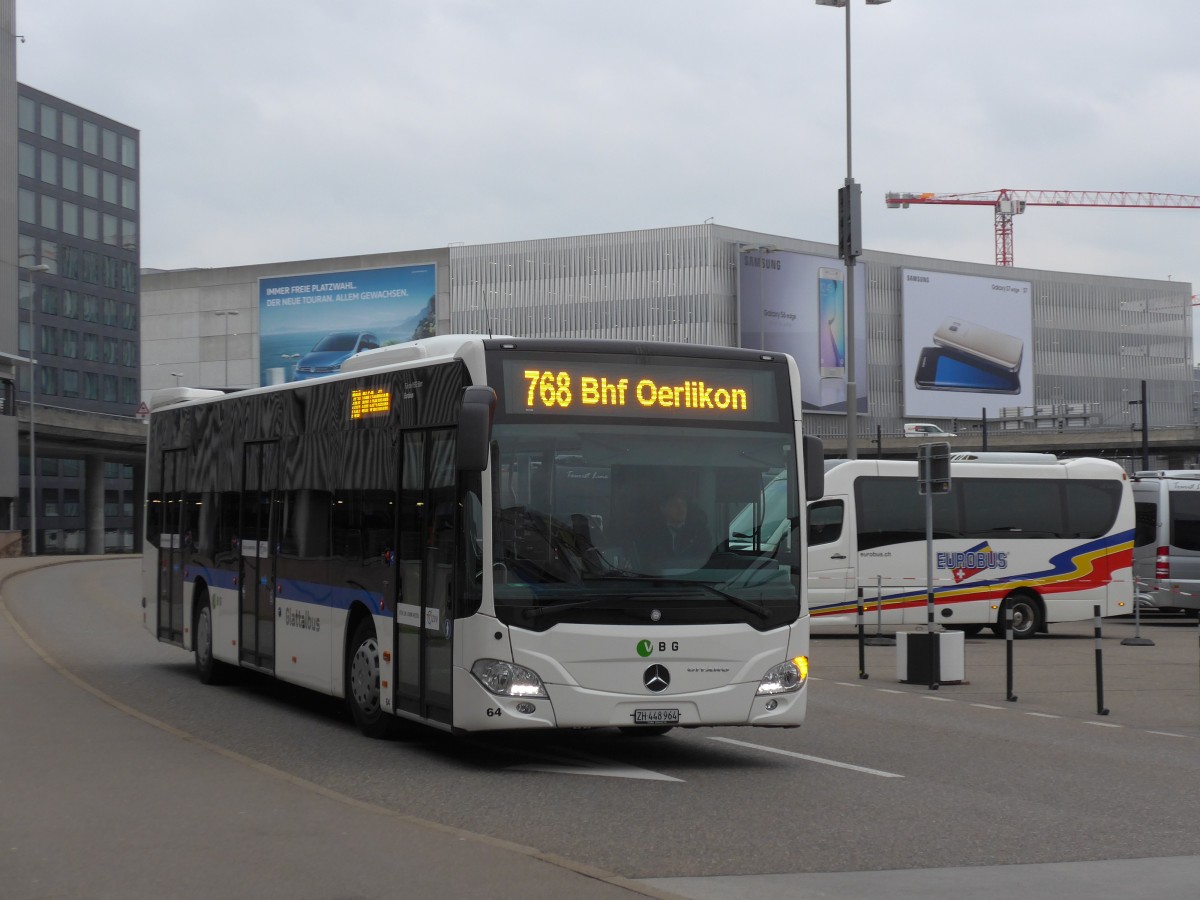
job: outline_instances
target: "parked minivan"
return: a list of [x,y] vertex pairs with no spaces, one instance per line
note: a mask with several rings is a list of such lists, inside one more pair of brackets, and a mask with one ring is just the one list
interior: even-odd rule
[[930,423],[906,423],[904,426],[904,437],[911,437],[940,438],[948,438],[957,437],[957,433],[946,432],[937,425]]
[[1138,592],[1147,596],[1153,606],[1159,609],[1181,609],[1200,615],[1200,470],[1156,470],[1136,472],[1132,481],[1136,521],[1133,571]]

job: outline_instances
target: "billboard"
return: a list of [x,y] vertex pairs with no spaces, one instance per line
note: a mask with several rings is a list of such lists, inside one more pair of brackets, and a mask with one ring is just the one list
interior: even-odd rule
[[904,411],[910,417],[979,418],[985,408],[993,413],[1001,407],[1033,405],[1032,324],[1031,284],[1021,281],[904,269],[902,273],[902,316]]
[[[837,260],[783,251],[750,251],[740,253],[738,297],[741,346],[788,353],[795,358],[800,372],[802,409],[814,412],[842,413],[846,412],[847,350],[845,267]],[[866,317],[865,290],[856,290],[854,310],[857,411],[867,412]],[[857,285],[866,283],[866,267],[858,264],[855,275]]]
[[264,278],[259,279],[260,384],[265,385],[305,379],[338,371],[342,361],[360,350],[431,336],[435,333],[436,265],[430,264]]

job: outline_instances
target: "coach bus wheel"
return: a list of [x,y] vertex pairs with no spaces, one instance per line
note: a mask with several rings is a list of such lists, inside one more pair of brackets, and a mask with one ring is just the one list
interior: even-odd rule
[[624,735],[643,737],[649,737],[665,735],[672,730],[673,726],[668,725],[666,726],[631,726],[619,727],[619,729]]
[[[1028,594],[1018,592],[1008,596],[1008,604],[1012,611],[1014,639],[1024,639],[1031,638],[1042,629],[1041,611],[1038,601]],[[1001,606],[998,619],[993,629],[997,637],[1004,638],[1006,630],[1003,605]]]
[[364,735],[374,738],[384,738],[389,733],[393,718],[383,712],[380,701],[380,681],[379,648],[374,628],[369,618],[363,618],[355,630],[349,649],[346,685],[346,699],[355,723]]
[[200,681],[205,684],[218,684],[223,680],[224,665],[214,658],[212,646],[213,628],[211,608],[207,593],[202,587],[198,594],[193,635],[196,671]]

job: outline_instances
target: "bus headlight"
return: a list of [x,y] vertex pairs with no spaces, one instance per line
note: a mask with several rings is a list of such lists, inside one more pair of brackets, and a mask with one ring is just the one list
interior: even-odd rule
[[801,656],[777,665],[770,669],[763,677],[757,690],[756,694],[760,696],[793,692],[799,690],[806,682],[808,675],[808,658]]
[[547,694],[538,675],[530,669],[505,661],[485,658],[475,661],[470,672],[488,691],[501,696],[535,698],[545,698]]

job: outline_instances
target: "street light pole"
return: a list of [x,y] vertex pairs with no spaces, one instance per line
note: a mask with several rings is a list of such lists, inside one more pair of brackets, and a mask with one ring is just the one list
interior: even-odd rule
[[225,371],[224,380],[224,384],[227,388],[229,384],[228,364],[229,360],[228,344],[229,330],[228,322],[230,316],[236,316],[240,313],[236,310],[230,310],[218,310],[214,312],[215,315],[222,318],[224,323],[224,367]]
[[34,272],[47,272],[50,266],[43,264],[28,267],[29,301],[29,416],[28,428],[29,450],[29,519],[30,535],[29,556],[33,557],[37,555],[36,539],[37,533],[36,464],[36,437],[35,414],[36,389],[35,352],[36,335],[34,318],[35,296],[35,285],[33,276]]
[[[855,327],[855,273],[856,259],[861,253],[861,188],[853,179],[852,166],[851,7],[849,0],[816,0],[817,5],[845,8],[845,70],[846,146],[846,176],[843,188],[838,191],[838,212],[839,254],[846,268],[845,286],[846,384],[846,454],[848,459],[857,459],[857,401]],[[866,0],[867,5],[881,5],[891,0]]]

